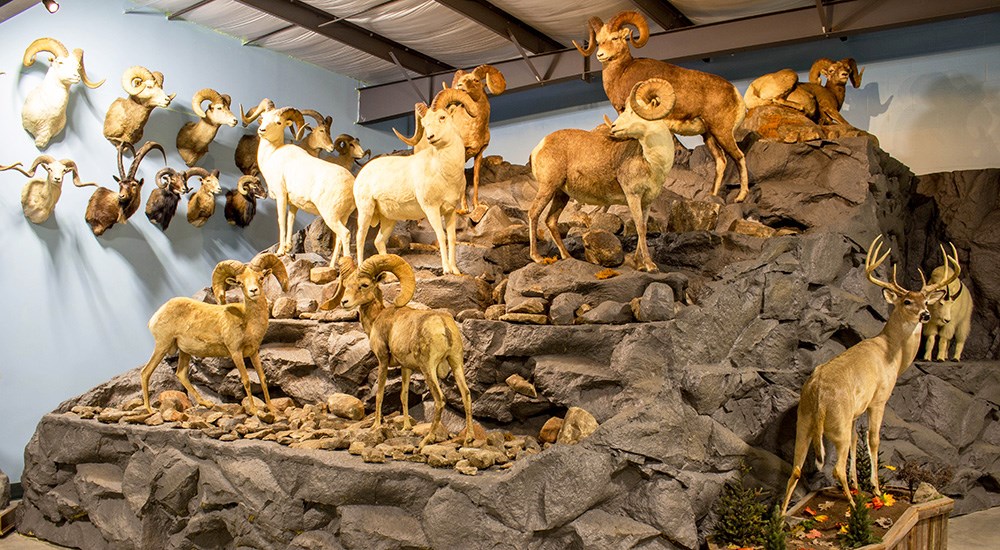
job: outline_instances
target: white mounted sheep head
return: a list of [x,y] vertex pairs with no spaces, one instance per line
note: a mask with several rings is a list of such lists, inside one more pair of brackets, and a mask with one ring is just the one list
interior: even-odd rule
[[[231,99],[229,95],[221,94],[214,90],[209,88],[199,90],[193,97],[192,102],[192,109],[198,117],[204,119],[213,126],[228,125],[226,126],[234,127],[238,124],[238,120],[230,108],[231,104]],[[209,102],[208,110],[204,110],[201,105],[206,101]]]
[[[638,48],[645,45],[649,37],[649,28],[644,16],[635,11],[626,11],[618,14],[605,25],[598,17],[591,17],[588,22],[589,30],[589,36],[586,49],[573,40],[573,44],[582,55],[588,56],[597,49],[597,58],[602,64],[610,62],[623,56],[631,56],[630,44]],[[638,37],[634,37],[631,29],[623,28],[627,25],[632,25],[638,32]]]
[[38,53],[45,52],[52,54],[49,58],[50,62],[50,67],[46,78],[54,78],[66,85],[78,83],[82,80],[87,87],[94,89],[102,85],[106,81],[93,82],[89,80],[86,74],[83,58],[83,50],[78,48],[71,52],[58,40],[48,37],[37,39],[30,44],[23,55],[23,65],[28,68],[33,64]]
[[666,128],[655,128],[652,124],[665,118],[673,108],[675,101],[675,94],[672,85],[664,79],[652,78],[635,84],[630,92],[629,99],[624,110],[613,123],[606,121],[614,138],[638,138],[659,131],[670,131]]
[[133,66],[125,71],[122,78],[122,86],[126,93],[140,103],[144,105],[163,108],[168,107],[176,94],[167,95],[163,89],[164,75],[160,72],[152,72],[142,66]]
[[297,109],[290,107],[286,107],[278,109],[268,109],[259,114],[260,121],[257,133],[259,137],[273,143],[283,143],[285,129],[290,128],[295,139],[299,139],[306,126],[304,118],[301,112]]

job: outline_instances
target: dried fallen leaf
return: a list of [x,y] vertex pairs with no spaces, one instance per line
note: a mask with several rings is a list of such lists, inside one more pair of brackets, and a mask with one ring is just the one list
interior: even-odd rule
[[883,500],[878,496],[873,496],[868,507],[877,510],[881,509],[885,504]]
[[883,517],[875,520],[875,524],[884,529],[889,529],[893,524],[892,518],[888,517]]
[[816,529],[812,529],[812,530],[808,532],[805,534],[805,538],[810,539],[814,539],[822,537],[822,533],[818,530]]
[[835,503],[832,501],[827,501],[820,503],[818,506],[819,511],[825,511],[832,507]]
[[612,278],[621,274],[618,271],[608,268],[595,273],[595,277],[599,280],[603,280]]
[[822,523],[829,519],[828,515],[818,515],[814,517],[815,521]]
[[892,471],[896,471],[897,469],[896,467],[890,464],[885,464],[884,467],[889,470]]
[[807,506],[803,509],[805,513],[811,516],[815,516],[817,512],[811,508]]
[[558,257],[543,257],[542,261],[541,262],[542,265],[550,265],[555,263],[558,261]]
[[889,493],[884,493],[882,499],[886,507],[891,507],[895,505],[896,501],[895,497]]

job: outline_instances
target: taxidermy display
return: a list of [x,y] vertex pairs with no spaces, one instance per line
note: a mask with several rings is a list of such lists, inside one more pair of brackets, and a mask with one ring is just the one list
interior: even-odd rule
[[256,214],[256,200],[266,198],[267,194],[266,187],[258,176],[250,175],[244,175],[239,178],[236,189],[227,191],[226,196],[226,204],[224,210],[224,214],[229,224],[241,227],[248,226]]
[[[234,152],[234,162],[238,169],[245,175],[254,175],[259,173],[259,168],[257,165],[257,152],[259,144],[259,137],[255,132],[250,134],[246,134],[241,137]],[[240,110],[243,127],[247,127],[251,123],[259,118],[260,113],[275,108],[274,102],[266,98],[261,100],[257,106],[245,113],[241,103]]]
[[[269,397],[265,374],[260,363],[259,349],[268,326],[269,307],[264,292],[264,280],[272,275],[280,282],[283,292],[288,290],[288,275],[278,256],[267,253],[257,257],[248,264],[233,260],[226,260],[218,263],[212,274],[212,288],[217,304],[211,304],[185,297],[171,298],[153,314],[148,325],[155,341],[154,350],[149,360],[142,368],[140,374],[144,406],[147,411],[152,412],[149,397],[149,378],[167,354],[178,353],[177,376],[183,386],[199,405],[209,408],[214,407],[191,384],[188,378],[190,357],[230,357],[239,371],[240,379],[249,398],[247,408],[252,415],[257,411],[252,396],[249,377],[243,359],[249,357],[258,375],[268,410],[275,411]],[[239,286],[245,296],[242,303],[225,304],[226,289],[231,286]]]
[[[144,157],[152,150],[157,149],[164,155],[164,164],[166,160],[165,150],[158,143],[149,141],[143,144],[136,152],[130,143],[123,143],[118,146],[118,163],[119,175],[112,178],[118,183],[120,188],[117,193],[104,187],[99,187],[90,198],[85,215],[85,219],[90,226],[95,236],[99,236],[117,223],[127,223],[127,219],[137,211],[141,203],[140,192],[144,179],[135,179],[136,173]],[[126,148],[133,153],[133,160],[127,173],[124,168],[123,152]]]
[[626,204],[635,224],[638,239],[636,262],[638,268],[645,271],[658,271],[647,247],[646,231],[650,205],[662,190],[674,160],[674,141],[670,116],[675,104],[675,91],[669,82],[661,79],[649,79],[634,86],[623,111],[613,123],[605,119],[605,124],[591,131],[572,129],[559,130],[545,137],[532,151],[530,162],[532,173],[538,184],[537,193],[528,211],[530,256],[536,263],[545,261],[538,251],[537,238],[538,218],[547,205],[549,209],[545,222],[563,260],[571,256],[562,240],[558,226],[559,216],[571,198],[581,203],[599,205]]
[[[199,118],[198,122],[189,122],[184,125],[177,134],[176,145],[179,154],[187,166],[194,166],[208,151],[210,143],[214,140],[221,125],[236,126],[239,121],[230,109],[231,99],[229,95],[220,94],[215,90],[208,88],[204,88],[195,93],[192,100],[192,109]],[[203,109],[202,105],[205,101],[209,101],[207,109]]]
[[104,83],[104,78],[98,82],[90,81],[85,72],[82,49],[77,48],[71,52],[60,42],[53,38],[38,38],[30,44],[24,53],[23,62],[24,67],[29,67],[33,64],[38,53],[45,52],[51,53],[50,66],[42,82],[27,94],[22,110],[22,125],[35,139],[35,147],[45,148],[53,138],[63,131],[67,121],[66,112],[69,98],[70,86],[81,81],[89,88],[95,89]]
[[[671,83],[677,96],[675,106],[668,118],[673,133],[686,136],[701,135],[716,164],[716,171],[712,194],[717,196],[721,188],[728,155],[739,164],[740,190],[734,202],[742,202],[748,194],[748,174],[744,154],[738,147],[734,133],[747,115],[743,99],[736,87],[722,77],[648,58],[633,58],[629,46],[640,48],[645,45],[649,37],[648,25],[644,17],[636,11],[626,11],[618,14],[606,24],[596,17],[589,19],[589,36],[586,49],[573,40],[574,45],[581,54],[588,56],[596,50],[597,59],[603,64],[602,75],[604,89],[614,108],[621,114],[635,84],[651,78],[661,78]],[[629,24],[639,32],[638,37],[633,36]]]
[[334,234],[333,252],[330,261],[332,266],[340,254],[350,257],[350,233],[346,224],[355,207],[352,192],[354,185],[354,176],[341,166],[313,157],[300,147],[292,143],[285,143],[285,129],[293,126],[293,134],[299,134],[306,125],[302,113],[295,108],[263,109],[259,106],[246,116],[253,120],[259,117],[257,164],[267,184],[269,192],[277,201],[277,218],[279,229],[278,254],[288,254],[292,249],[292,238],[296,213],[300,209],[308,213],[320,216]]
[[878,458],[881,425],[886,404],[895,386],[897,378],[913,361],[919,348],[922,326],[932,318],[928,308],[943,299],[947,285],[957,279],[961,271],[954,245],[950,257],[943,250],[945,272],[939,282],[925,282],[919,291],[910,291],[897,284],[895,265],[891,283],[877,279],[874,273],[889,255],[890,249],[880,256],[882,239],[881,234],[873,240],[866,257],[865,272],[869,281],[883,289],[883,298],[894,307],[879,335],[861,341],[815,369],[803,387],[798,408],[793,466],[782,506],[782,514],[786,513],[789,502],[799,478],[810,446],[815,450],[817,468],[821,470],[826,455],[822,439],[826,437],[833,443],[837,456],[833,473],[848,501],[853,503],[846,474],[848,459],[852,484],[857,487],[856,450],[858,433],[855,428],[856,420],[867,411],[868,417],[867,441],[872,484],[875,494],[880,494],[878,475]]
[[332,116],[324,116],[316,110],[308,109],[304,109],[300,112],[305,116],[312,118],[316,121],[316,125],[306,125],[305,127],[309,133],[297,143],[301,147],[313,157],[320,157],[320,153],[324,151],[328,153],[334,151],[334,144],[330,134],[330,130],[333,120]]
[[142,66],[133,66],[125,71],[122,78],[122,86],[129,97],[115,99],[109,107],[105,117],[103,134],[114,146],[123,143],[134,144],[142,138],[144,127],[152,110],[157,107],[166,108],[177,94],[168,95],[163,91],[164,75],[159,72],[152,72]]
[[[76,163],[70,159],[57,160],[49,155],[39,155],[28,170],[21,169],[21,162],[8,166],[0,166],[0,171],[11,170],[17,170],[29,178],[21,193],[21,203],[24,214],[30,221],[37,224],[45,222],[51,215],[61,195],[63,179],[66,175],[71,173],[74,185],[78,187],[97,186],[94,182],[82,183],[80,177]],[[47,172],[46,178],[38,178],[34,176],[40,166]]]
[[[864,70],[859,70],[854,58],[846,58],[835,62],[825,57],[814,62],[811,68],[808,82],[799,82],[797,73],[790,68],[764,75],[751,82],[744,97],[747,108],[753,108],[768,105],[776,105],[794,109],[803,113],[809,119],[819,124],[837,124],[852,125],[839,113],[845,99],[846,85],[848,81],[857,89],[860,85]],[[825,85],[821,82],[823,76],[827,77]]]
[[[930,306],[931,320],[925,325],[924,332],[926,338],[923,359],[928,361],[932,359],[932,350],[938,337],[936,361],[946,361],[952,340],[956,343],[951,358],[956,361],[960,361],[965,344],[970,332],[973,309],[973,300],[969,288],[956,276],[945,288],[945,295],[940,301]],[[948,264],[933,269],[930,279],[931,284],[937,284],[949,276]]]
[[[438,92],[429,108],[421,104],[415,107],[416,127],[414,137],[408,138],[393,130],[399,138],[414,148],[414,154],[407,156],[383,156],[371,160],[360,170],[354,186],[353,199],[358,209],[357,253],[359,261],[364,260],[364,246],[370,226],[379,228],[374,242],[379,254],[386,254],[386,243],[397,221],[427,219],[436,235],[444,273],[460,274],[456,260],[456,212],[465,189],[465,147],[454,116],[475,117],[478,113],[476,105],[465,92],[451,88]],[[422,139],[428,144],[424,149],[416,147]]]
[[[322,305],[322,309],[332,309],[339,306],[348,309],[358,308],[361,325],[369,339],[370,346],[379,363],[373,431],[379,431],[382,426],[382,406],[388,370],[391,366],[399,365],[402,376],[401,396],[404,431],[412,428],[408,411],[409,378],[413,371],[421,373],[434,401],[434,413],[430,429],[419,445],[420,449],[436,440],[444,407],[444,397],[439,381],[452,372],[461,396],[465,412],[464,442],[467,446],[474,438],[470,393],[465,380],[462,335],[452,315],[444,310],[415,309],[406,305],[413,297],[416,283],[413,271],[409,264],[398,255],[380,255],[369,258],[358,267],[350,257],[342,258],[339,264],[340,272],[334,296]],[[401,291],[391,306],[385,306],[379,284],[387,273],[392,273],[399,281]]]
[[220,174],[220,170],[212,170],[209,174],[201,177],[201,182],[199,188],[190,198],[188,204],[187,219],[190,224],[196,227],[202,227],[214,213],[216,207],[215,196],[221,192],[221,187],[219,179]]
[[157,188],[152,191],[147,200],[145,213],[150,222],[166,230],[175,214],[181,196],[191,191],[186,184],[189,179],[196,176],[204,178],[210,175],[209,171],[200,167],[195,167],[179,172],[168,166],[158,171],[155,177]]
[[[502,94],[506,88],[506,81],[502,73],[491,65],[483,64],[469,72],[459,69],[453,77],[452,87],[467,93],[477,106],[477,115],[469,117],[454,117],[465,145],[466,160],[473,159],[473,176],[472,209],[479,207],[478,192],[483,154],[490,141],[489,123],[491,110],[486,91],[487,90],[494,95]],[[460,213],[467,213],[469,209],[466,194],[463,192]]]

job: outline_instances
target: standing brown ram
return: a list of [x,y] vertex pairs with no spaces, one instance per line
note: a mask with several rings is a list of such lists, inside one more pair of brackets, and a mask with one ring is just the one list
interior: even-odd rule
[[[486,92],[487,88],[494,96],[504,92],[506,88],[506,82],[502,73],[491,65],[480,65],[470,72],[459,69],[453,77],[452,87],[467,93],[479,108],[475,117],[455,117],[464,142],[466,159],[473,159],[473,180],[472,209],[478,209],[478,191],[483,153],[490,142],[489,122],[490,118],[490,106]],[[463,192],[460,213],[465,213],[469,211],[466,194]]]
[[[716,162],[716,173],[712,194],[719,195],[726,166],[726,154],[738,162],[740,174],[740,192],[734,201],[742,202],[748,194],[748,174],[744,155],[737,145],[734,133],[747,115],[743,99],[735,87],[722,77],[648,58],[632,58],[629,44],[639,48],[645,45],[649,37],[648,24],[642,15],[634,11],[626,11],[618,14],[606,24],[596,17],[589,19],[589,37],[586,49],[574,41],[574,45],[585,57],[597,50],[597,59],[603,64],[602,75],[604,88],[609,99],[618,113],[623,112],[631,90],[636,83],[652,78],[664,79],[671,84],[676,94],[676,103],[668,117],[671,122],[671,132],[681,135],[702,135],[706,145]],[[636,38],[626,24],[636,28],[639,34]]]

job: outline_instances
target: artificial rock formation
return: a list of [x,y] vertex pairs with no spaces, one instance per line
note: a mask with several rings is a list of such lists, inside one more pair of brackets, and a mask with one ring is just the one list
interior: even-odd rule
[[[745,460],[756,483],[779,493],[788,476],[799,390],[813,368],[852,344],[879,331],[888,313],[878,289],[864,279],[864,249],[877,233],[888,234],[903,285],[919,285],[916,268],[935,262],[938,241],[954,241],[978,307],[963,363],[918,363],[901,376],[885,413],[880,463],[899,466],[908,460],[948,463],[956,473],[941,492],[955,498],[959,514],[1000,504],[1000,365],[995,358],[1000,279],[997,274],[997,170],[916,177],[864,137],[823,143],[783,144],[748,139],[742,143],[754,182],[747,203],[722,205],[707,198],[703,180],[715,171],[704,148],[681,152],[665,191],[653,206],[649,246],[661,273],[639,273],[628,265],[637,241],[625,211],[566,208],[566,244],[576,259],[537,266],[527,258],[526,210],[534,185],[524,168],[490,157],[484,160],[480,199],[491,207],[478,224],[462,221],[457,259],[464,276],[444,276],[425,224],[401,224],[389,245],[417,268],[417,303],[451,309],[460,318],[473,411],[485,444],[465,448],[432,445],[424,460],[364,438],[348,442],[331,433],[297,442],[284,418],[244,418],[239,427],[200,411],[158,426],[130,423],[120,408],[139,394],[134,370],[69,401],[43,419],[26,451],[22,531],[55,542],[92,548],[234,547],[633,548],[699,548],[712,523],[711,505]],[[316,410],[336,393],[356,397],[371,414],[376,363],[360,326],[345,312],[296,312],[292,319],[272,320],[260,353],[274,400],[289,398],[288,411]],[[302,253],[288,263],[294,304],[322,301],[325,288],[309,280],[310,267],[326,265],[313,226],[297,240]],[[227,362],[208,358],[192,364],[191,380],[210,400],[236,404],[244,395],[238,378]],[[626,262],[610,269],[585,262],[584,232],[598,228],[622,242]],[[557,443],[566,413],[578,406],[594,418],[596,430],[575,444]],[[424,383],[414,376],[409,402],[418,423],[427,418],[431,401]],[[447,380],[445,425],[452,434],[462,427],[460,395]],[[400,376],[390,370],[384,410],[399,411]],[[154,391],[180,388],[166,367],[153,378]],[[831,481],[808,468],[802,484],[812,489]],[[363,421],[314,416],[331,427]],[[391,300],[395,282],[383,287]]]

